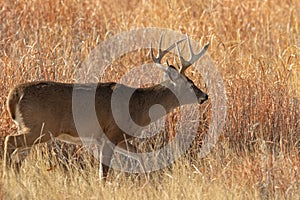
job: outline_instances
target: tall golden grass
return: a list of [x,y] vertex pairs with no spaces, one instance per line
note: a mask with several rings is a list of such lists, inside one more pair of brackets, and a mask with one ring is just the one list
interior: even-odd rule
[[[10,170],[7,174],[1,170],[0,192],[1,198],[8,199],[145,199],[260,199],[300,199],[300,121],[300,84],[299,80],[300,66],[300,2],[295,0],[258,0],[240,1],[236,0],[216,1],[169,0],[163,1],[86,1],[56,0],[10,1],[0,1],[0,72],[1,92],[0,99],[0,136],[16,133],[16,127],[9,118],[5,103],[10,88],[19,83],[36,80],[52,80],[66,82],[73,82],[77,67],[100,42],[118,33],[140,27],[157,27],[168,28],[188,34],[194,39],[203,43],[210,42],[209,53],[222,75],[226,88],[228,113],[224,130],[217,145],[211,154],[202,159],[184,157],[175,163],[172,167],[152,176],[150,180],[115,172],[105,185],[97,179],[97,168],[88,162],[89,156],[83,155],[86,166],[82,168],[72,161],[67,165],[50,166],[45,160],[51,159],[55,163],[59,163],[56,159],[51,157],[45,147],[35,148],[23,164],[19,175]],[[117,63],[116,69],[125,71],[137,61],[142,62],[141,55],[132,53],[132,57]],[[107,79],[111,81],[119,81],[113,71],[107,74]]]

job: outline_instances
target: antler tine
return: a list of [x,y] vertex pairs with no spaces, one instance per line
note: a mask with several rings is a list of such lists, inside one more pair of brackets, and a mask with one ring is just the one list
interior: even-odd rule
[[[162,45],[162,41],[164,34],[165,33],[161,34],[158,48],[158,57],[155,57],[153,51],[152,44],[151,42],[150,49],[150,54],[152,59],[154,63],[160,64],[161,61],[165,54],[166,54],[175,47],[175,43],[173,44],[169,47],[163,51],[162,51],[161,47]],[[176,42],[176,43],[180,43],[185,40],[187,39],[185,38],[183,39],[182,39]]]
[[157,64],[157,59],[154,55],[153,52],[152,43],[150,43],[150,52],[151,58],[155,64],[156,62]]
[[178,55],[182,66],[181,67],[179,71],[182,75],[188,67],[189,67],[201,57],[207,50],[209,46],[209,43],[205,45],[201,51],[197,54],[194,54],[194,53],[191,46],[190,40],[188,35],[186,35],[187,40],[188,44],[188,46],[190,54],[190,59],[187,61],[182,57],[178,46],[178,43],[175,43]]

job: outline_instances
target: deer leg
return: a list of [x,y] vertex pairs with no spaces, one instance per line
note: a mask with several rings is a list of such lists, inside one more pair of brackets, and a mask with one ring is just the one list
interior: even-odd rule
[[4,165],[9,166],[12,162],[16,163],[16,166],[21,164],[21,163],[26,157],[29,152],[30,152],[30,148],[35,144],[39,143],[43,143],[49,141],[51,138],[49,133],[44,135],[40,134],[40,129],[33,129],[27,133],[20,134],[14,135],[10,135],[5,138],[4,157],[5,155],[4,161],[7,163]]
[[109,172],[111,161],[113,154],[113,147],[110,145],[106,143],[99,149],[99,163],[100,161],[99,170],[99,175],[100,179],[102,179],[106,180]]
[[[125,171],[136,173],[145,173],[145,168],[144,163],[141,157],[137,155],[138,152],[135,146],[131,144],[128,140],[125,139],[119,143],[118,143],[117,147],[120,147],[116,149],[115,152],[125,156],[128,161],[126,164],[127,164],[127,170]],[[137,169],[134,169],[135,168]]]

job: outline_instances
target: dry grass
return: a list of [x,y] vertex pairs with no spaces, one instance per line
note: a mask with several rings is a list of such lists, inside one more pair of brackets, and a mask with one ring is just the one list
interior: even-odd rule
[[[300,176],[299,172],[300,160],[300,105],[299,101],[300,85],[299,79],[300,67],[300,2],[295,0],[283,0],[265,1],[257,0],[241,1],[237,0],[215,1],[170,0],[149,2],[143,1],[74,1],[70,0],[60,1],[25,0],[13,1],[0,1],[0,78],[2,95],[0,97],[0,136],[16,133],[16,129],[8,115],[5,105],[6,97],[10,88],[19,83],[36,80],[51,80],[67,82],[73,82],[76,68],[99,43],[112,35],[139,27],[159,27],[168,28],[187,33],[194,39],[203,43],[210,42],[209,53],[215,62],[224,79],[227,94],[228,112],[224,131],[217,146],[211,154],[199,161],[193,158],[182,158],[168,170],[154,175],[150,181],[117,174],[105,185],[98,181],[96,168],[89,164],[83,170],[74,162],[67,173],[61,165],[50,171],[47,152],[41,148],[34,150],[23,165],[19,177],[10,170],[8,175],[3,175],[0,184],[0,197],[7,199],[114,199],[229,199],[258,199],[300,199]],[[117,70],[129,70],[125,66],[134,66],[133,59],[143,63],[140,53],[133,53],[131,59],[125,59]],[[107,74],[108,79],[118,82],[118,78],[112,71]]]

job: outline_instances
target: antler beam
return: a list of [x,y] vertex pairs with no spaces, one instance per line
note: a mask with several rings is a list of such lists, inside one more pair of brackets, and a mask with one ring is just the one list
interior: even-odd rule
[[163,51],[162,51],[161,47],[162,43],[162,41],[164,34],[161,34],[158,48],[158,57],[155,57],[153,53],[152,43],[151,42],[150,50],[150,54],[152,59],[154,63],[159,64],[161,64],[161,61],[162,59],[165,55],[166,54],[175,47],[175,45],[179,44],[180,43],[186,39],[182,39],[173,44],[169,47]]
[[197,54],[194,54],[194,53],[191,46],[190,40],[188,36],[189,35],[186,35],[187,43],[188,41],[188,46],[190,53],[190,59],[188,61],[183,58],[180,52],[178,45],[179,43],[177,42],[175,43],[178,55],[180,59],[181,65],[180,69],[179,70],[179,71],[182,75],[188,67],[189,67],[199,59],[207,50],[209,46],[209,43],[205,45],[201,51]]

